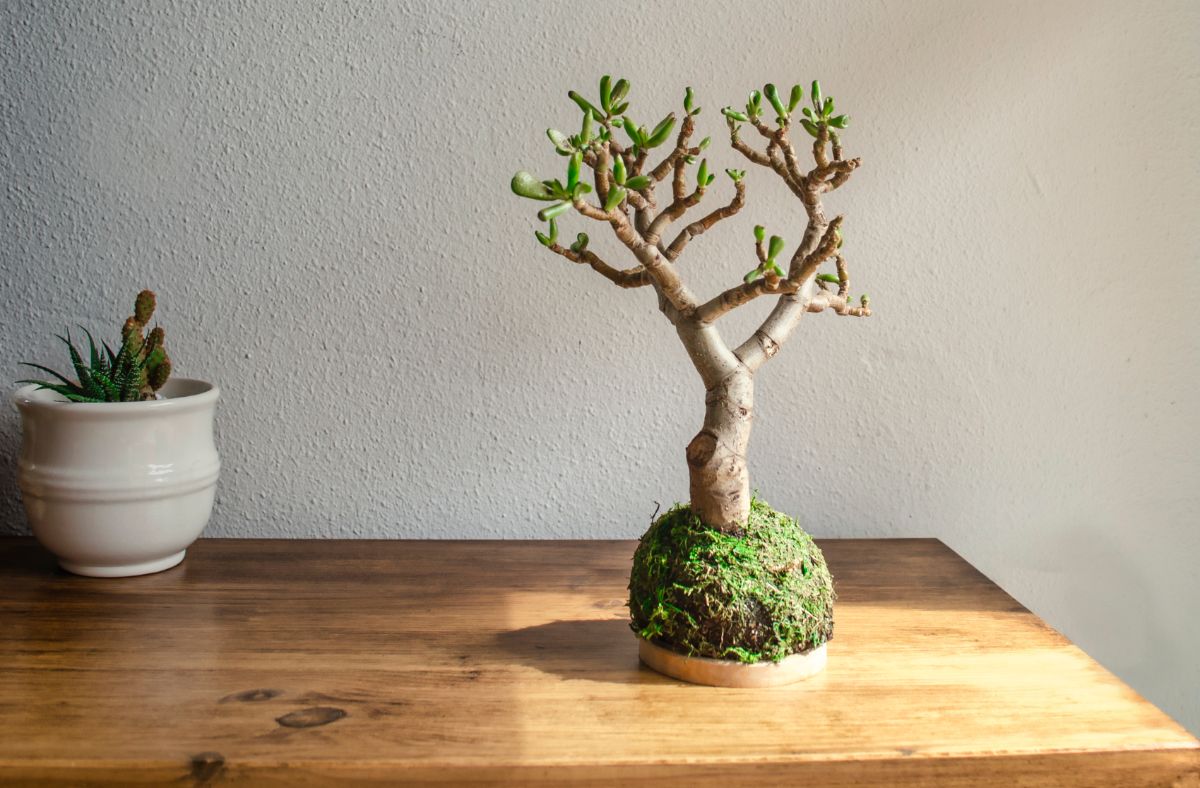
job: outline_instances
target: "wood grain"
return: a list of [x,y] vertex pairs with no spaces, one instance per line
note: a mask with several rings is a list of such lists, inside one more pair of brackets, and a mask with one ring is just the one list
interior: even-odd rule
[[627,784],[655,780],[696,785],[752,782],[845,785],[1200,785],[1200,743],[936,540],[822,541],[840,595],[827,669],[800,684],[763,691],[684,685],[640,666],[623,605],[633,542],[441,542],[201,540],[180,567],[155,575],[111,581],[71,577],[29,539],[3,539],[0,550],[0,781],[72,784],[138,783],[323,785],[332,782]]

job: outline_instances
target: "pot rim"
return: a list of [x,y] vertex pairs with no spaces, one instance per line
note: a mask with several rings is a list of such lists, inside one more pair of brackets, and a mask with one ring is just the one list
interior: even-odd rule
[[26,384],[11,394],[11,401],[15,408],[22,412],[56,413],[65,416],[77,416],[103,418],[107,416],[128,416],[144,414],[164,415],[210,407],[220,398],[220,389],[214,384],[200,379],[172,377],[167,383],[167,387],[183,385],[191,391],[178,396],[170,396],[163,399],[127,402],[82,403],[70,401],[47,389],[42,389],[36,384]]

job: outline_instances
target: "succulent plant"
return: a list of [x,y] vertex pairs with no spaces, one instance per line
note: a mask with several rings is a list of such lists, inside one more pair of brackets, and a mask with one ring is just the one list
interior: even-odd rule
[[71,362],[78,379],[73,381],[52,369],[38,364],[22,362],[26,365],[50,374],[60,382],[56,383],[39,380],[23,380],[17,382],[37,384],[40,388],[51,390],[74,402],[127,402],[153,399],[170,376],[172,365],[165,348],[165,332],[157,325],[147,333],[146,329],[156,307],[156,293],[143,289],[135,299],[134,312],[122,326],[120,348],[115,353],[106,342],[98,347],[90,332],[83,328],[88,340],[88,358],[87,362],[71,340],[69,329],[65,336],[57,336],[67,346]]

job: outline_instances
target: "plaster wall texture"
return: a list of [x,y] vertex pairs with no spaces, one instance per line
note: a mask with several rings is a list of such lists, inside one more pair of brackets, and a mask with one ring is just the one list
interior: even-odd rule
[[[1200,731],[1200,494],[1197,325],[1200,180],[1200,5],[1193,2],[709,2],[609,3],[607,21],[575,4],[518,2],[140,3],[7,2],[0,12],[0,260],[0,369],[16,380],[21,360],[63,364],[54,333],[76,322],[113,333],[139,287],[156,288],[178,374],[209,378],[223,387],[218,438],[225,468],[209,536],[636,538],[657,506],[688,496],[683,449],[702,419],[703,390],[649,290],[624,291],[536,245],[534,207],[507,192],[515,169],[554,174],[562,167],[542,131],[578,123],[567,88],[590,93],[605,70],[630,78],[636,117],[654,122],[696,87],[714,169],[748,166],[726,147],[719,110],[764,83],[820,80],[853,120],[844,140],[866,164],[827,206],[844,215],[854,293],[871,293],[874,318],[807,315],[789,346],[759,374],[752,484],[820,537],[937,536],[1193,731]],[[751,226],[760,222],[796,243],[802,231],[800,207],[769,173],[749,166],[749,208],[690,245],[683,266],[696,291],[710,296],[752,268]],[[0,419],[0,530],[25,532],[13,476],[20,424],[10,409]],[[770,306],[765,300],[721,323],[727,339],[745,338]],[[624,265],[614,240],[581,219],[564,220],[564,233],[588,229],[597,248]],[[731,187],[721,174],[714,192],[723,201]]]

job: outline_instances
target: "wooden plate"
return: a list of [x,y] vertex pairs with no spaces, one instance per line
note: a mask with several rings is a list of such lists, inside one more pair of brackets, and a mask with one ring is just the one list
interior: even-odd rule
[[766,661],[751,663],[682,655],[638,637],[639,655],[642,662],[655,671],[679,680],[708,686],[750,688],[779,686],[793,683],[809,678],[824,669],[827,659],[826,644],[806,652],[791,655],[778,662]]

